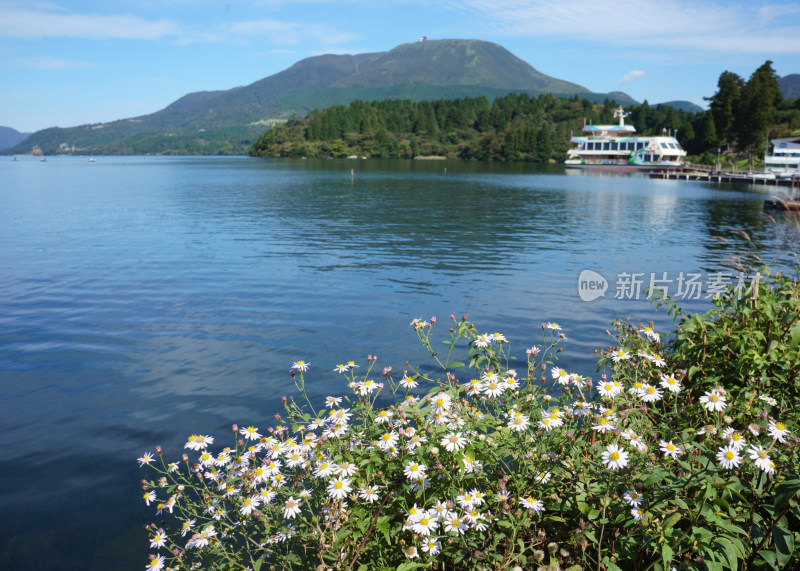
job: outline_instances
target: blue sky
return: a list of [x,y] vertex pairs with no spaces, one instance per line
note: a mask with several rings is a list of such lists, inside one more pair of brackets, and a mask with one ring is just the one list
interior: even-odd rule
[[300,59],[326,53],[357,53],[387,51],[400,44],[417,41],[419,37],[477,39],[497,43],[545,74],[577,83],[597,92],[624,91],[638,100],[653,103],[681,99],[703,105],[703,97],[713,95],[719,75],[728,69],[746,78],[768,58],[779,76],[800,72],[800,2],[780,1],[614,0],[303,0],[201,0],[73,1],[0,0],[0,124],[26,133],[48,127],[98,123],[155,112],[188,92],[223,89],[246,85],[287,68]]

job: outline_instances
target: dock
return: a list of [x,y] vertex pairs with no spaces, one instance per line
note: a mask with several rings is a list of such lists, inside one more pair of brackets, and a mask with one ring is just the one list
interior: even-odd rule
[[651,179],[685,180],[720,183],[732,183],[760,185],[781,187],[797,187],[800,183],[800,179],[795,179],[783,177],[769,177],[759,173],[739,173],[717,172],[707,172],[691,170],[684,170],[682,171],[675,171],[655,172],[648,174]]

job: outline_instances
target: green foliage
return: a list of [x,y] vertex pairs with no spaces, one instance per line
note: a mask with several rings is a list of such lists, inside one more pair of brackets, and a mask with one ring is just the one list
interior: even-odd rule
[[671,347],[676,365],[686,368],[688,378],[697,390],[707,390],[721,383],[728,385],[733,399],[763,391],[777,399],[781,407],[790,408],[800,401],[800,303],[796,281],[783,275],[773,276],[761,273],[757,284],[747,297],[741,291],[731,290],[713,299],[715,308],[705,314],[684,316],[680,319],[674,342]]
[[348,394],[325,399],[329,411],[317,409],[304,390],[310,364],[298,360],[291,368],[299,397],[285,399],[286,415],[262,434],[257,427],[237,428],[230,446],[212,454],[210,437],[194,435],[185,443],[191,455],[172,463],[148,453],[138,460],[158,474],[144,483],[144,497],[168,523],[148,525],[152,549],[151,570],[168,565],[182,568],[381,569],[503,569],[552,565],[573,569],[781,569],[800,556],[797,398],[798,289],[790,280],[766,276],[740,300],[729,291],[716,300],[717,310],[704,316],[684,316],[672,305],[678,328],[665,344],[652,328],[617,320],[614,345],[602,354],[597,367],[606,371],[594,382],[554,364],[564,338],[557,323],[542,324],[542,343],[516,358],[502,333],[481,333],[465,318],[452,318],[442,340],[436,339],[436,318],[412,320],[412,327],[429,356],[426,363],[395,373],[390,366],[379,373],[371,356],[362,370],[353,362],[334,368]]
[[[406,158],[433,155],[492,161],[525,161],[542,163],[562,160],[569,144],[570,133],[580,131],[585,120],[594,122],[609,121],[616,103],[606,99],[602,106],[584,99],[555,97],[549,94],[534,97],[523,93],[497,97],[491,103],[484,97],[429,101],[394,100],[366,102],[354,101],[348,106],[339,105],[313,112],[301,120],[294,120],[265,132],[250,150],[250,156],[287,157],[365,156],[379,158]],[[633,108],[633,114],[643,133],[658,133],[665,127],[680,130],[693,138],[692,114],[662,105],[652,107],[645,105]],[[326,148],[336,143],[340,145],[338,154],[328,153]]]

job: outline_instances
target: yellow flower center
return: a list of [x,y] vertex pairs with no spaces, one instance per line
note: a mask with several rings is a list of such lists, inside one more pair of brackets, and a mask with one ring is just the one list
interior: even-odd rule
[[725,454],[725,458],[730,461],[734,459],[735,455],[732,451],[727,451]]
[[610,459],[614,461],[618,461],[620,457],[620,455],[619,453],[615,451],[610,454]]

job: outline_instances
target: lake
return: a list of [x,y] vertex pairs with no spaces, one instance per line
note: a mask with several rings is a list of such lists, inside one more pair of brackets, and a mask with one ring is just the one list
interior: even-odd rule
[[541,339],[541,322],[559,321],[568,337],[560,365],[588,376],[595,374],[593,350],[609,345],[605,331],[616,316],[670,326],[669,317],[645,299],[644,289],[651,281],[669,290],[688,311],[709,309],[708,289],[688,286],[738,278],[721,260],[744,249],[736,230],[746,230],[765,260],[777,260],[785,240],[797,242],[797,225],[780,213],[770,222],[761,210],[772,189],[649,179],[641,175],[601,176],[565,172],[560,166],[504,165],[451,161],[280,160],[187,157],[50,157],[46,163],[31,157],[1,157],[0,166],[0,443],[2,447],[0,499],[0,567],[7,569],[143,569],[149,552],[144,525],[156,517],[142,503],[137,457],[161,444],[168,458],[179,460],[187,434],[213,434],[224,447],[232,423],[266,427],[281,408],[280,396],[293,394],[288,369],[299,358],[311,363],[308,388],[315,399],[344,392],[343,379],[332,370],[339,363],[378,355],[378,365],[402,370],[406,360],[428,364],[409,324],[411,318],[468,314],[481,331],[505,333],[517,355]]

